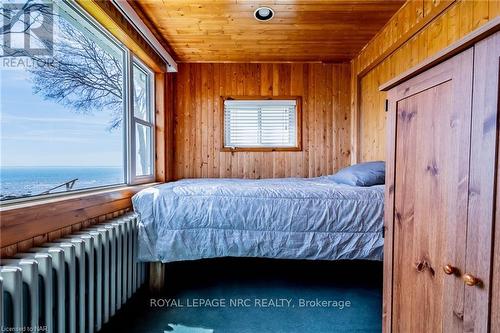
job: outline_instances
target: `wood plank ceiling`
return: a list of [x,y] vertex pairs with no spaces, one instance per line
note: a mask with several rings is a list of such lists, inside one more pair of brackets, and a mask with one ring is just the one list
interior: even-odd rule
[[[313,0],[291,1],[217,0],[128,0],[138,13],[163,41],[179,62],[273,62],[306,61],[340,62],[352,59],[384,25],[389,19],[403,4],[405,0]],[[259,22],[252,15],[259,6],[270,6],[275,12],[275,18],[266,22]]]

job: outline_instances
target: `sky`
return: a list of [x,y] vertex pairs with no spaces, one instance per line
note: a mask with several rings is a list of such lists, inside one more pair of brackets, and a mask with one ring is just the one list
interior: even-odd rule
[[33,94],[30,74],[23,68],[8,69],[0,67],[0,166],[24,166],[28,167],[49,166],[123,166],[123,135],[122,128],[111,131],[107,129],[111,116],[106,111],[98,111],[91,114],[80,114],[71,109],[52,101],[44,100],[42,96]]

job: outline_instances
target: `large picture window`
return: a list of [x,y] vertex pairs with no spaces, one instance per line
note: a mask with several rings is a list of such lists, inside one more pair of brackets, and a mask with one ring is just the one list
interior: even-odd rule
[[300,149],[300,98],[274,99],[250,99],[242,97],[243,98],[224,98],[224,148],[236,150],[238,149],[277,150],[296,150]]
[[[154,181],[154,113],[153,72],[133,56],[131,52],[72,2],[53,1],[43,14],[52,17],[50,40],[52,52],[49,56],[19,48],[16,54],[1,54],[11,62],[4,61],[1,69],[0,160],[0,201],[4,202],[81,190]],[[22,45],[27,31],[23,22],[16,22],[4,35],[8,34],[11,46]],[[43,46],[48,42],[47,35],[40,34],[38,39],[32,37],[31,42]],[[30,18],[36,23],[37,16]]]

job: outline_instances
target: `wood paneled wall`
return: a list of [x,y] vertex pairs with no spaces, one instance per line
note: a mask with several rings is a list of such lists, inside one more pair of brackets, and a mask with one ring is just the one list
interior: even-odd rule
[[[218,178],[227,177],[250,178],[309,177],[330,174],[350,163],[350,64],[318,64],[304,63],[282,64],[201,64],[184,63],[179,66],[175,88],[175,178],[211,177]],[[222,117],[221,96],[302,96],[302,151],[294,152],[222,152]]]
[[174,176],[174,164],[173,160],[174,156],[174,88],[175,73],[155,73],[155,99],[156,103],[155,108],[155,166],[156,176],[155,178],[157,182],[164,182],[172,180]]
[[409,69],[430,56],[443,49],[472,31],[500,14],[500,1],[468,0],[447,1],[409,0],[395,15],[384,28],[364,49],[351,63],[352,69],[353,140],[354,152],[354,160],[363,161],[385,159],[386,136],[385,131],[385,105],[386,93],[379,91],[379,86],[395,76]]

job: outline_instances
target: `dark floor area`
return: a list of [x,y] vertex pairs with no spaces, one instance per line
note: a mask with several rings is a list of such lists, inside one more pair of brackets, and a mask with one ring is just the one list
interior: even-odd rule
[[164,295],[151,295],[144,290],[137,294],[104,328],[102,332],[201,333],[314,332],[381,332],[382,264],[378,262],[348,261],[344,262],[279,260],[239,258],[224,258],[187,262],[172,263],[167,265],[167,281],[168,289]]

